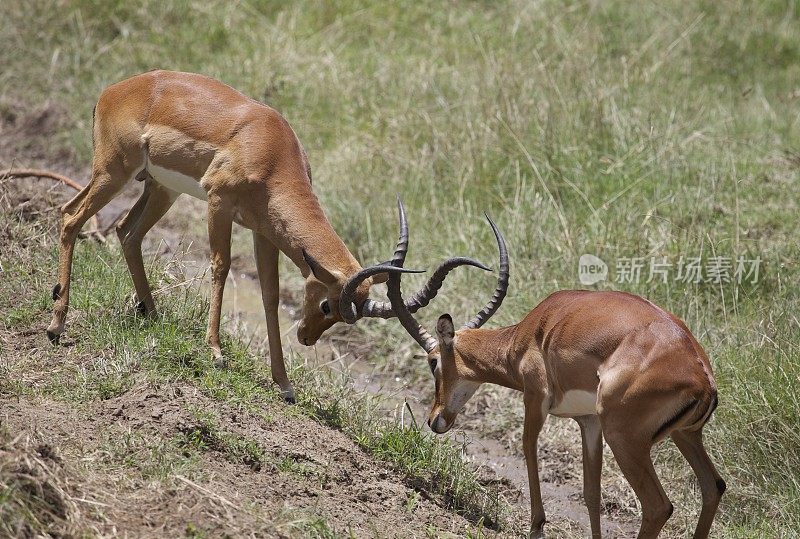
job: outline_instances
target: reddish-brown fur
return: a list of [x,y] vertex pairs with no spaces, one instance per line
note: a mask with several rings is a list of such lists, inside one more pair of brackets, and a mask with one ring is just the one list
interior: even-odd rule
[[[303,148],[286,120],[275,110],[249,98],[219,81],[201,75],[166,71],[151,71],[112,85],[102,93],[96,106],[93,131],[94,149],[91,180],[87,187],[62,207],[63,218],[58,281],[60,288],[48,334],[55,341],[63,331],[69,302],[71,265],[75,239],[82,225],[135,178],[146,183],[143,195],[116,228],[143,310],[151,314],[156,309],[142,263],[141,244],[143,236],[165,214],[180,194],[154,171],[162,169],[187,177],[191,193],[206,198],[212,273],[212,296],[207,339],[215,356],[220,359],[219,327],[222,293],[230,264],[230,235],[233,220],[252,230],[266,316],[273,377],[290,399],[293,392],[283,364],[277,313],[278,297],[278,252],[283,251],[306,276],[304,316],[298,328],[298,339],[305,344],[314,344],[321,334],[341,318],[338,309],[340,293],[345,282],[361,268],[329,223],[311,187],[308,161]],[[356,305],[364,303],[375,277],[362,282],[354,296]],[[323,278],[313,275],[303,256],[303,250],[325,270]],[[320,303],[327,299],[332,311],[328,316],[321,312]]]
[[[639,538],[656,537],[673,509],[655,473],[649,452],[654,443],[670,435],[694,470],[701,484],[703,507],[694,537],[706,538],[725,486],[702,445],[701,430],[717,404],[717,391],[707,355],[682,321],[641,297],[621,292],[559,291],[547,297],[517,325],[498,329],[453,329],[452,321],[446,314],[437,323],[438,344],[429,354],[438,386],[428,422],[437,433],[450,429],[462,405],[481,383],[492,383],[523,391],[525,407],[524,444],[531,490],[532,534],[541,536],[545,517],[539,487],[536,449],[539,432],[548,413],[574,418],[581,426],[584,455],[584,495],[589,511],[593,537],[600,537],[600,471],[602,460],[602,438],[606,440],[642,505],[643,516]],[[597,394],[589,408],[567,403],[570,390]]]

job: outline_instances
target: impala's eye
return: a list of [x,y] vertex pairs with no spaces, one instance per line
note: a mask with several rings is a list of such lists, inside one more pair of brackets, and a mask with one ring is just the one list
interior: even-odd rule
[[435,370],[438,362],[438,358],[435,357],[431,359],[430,358],[429,363],[430,369],[432,373],[435,373]]
[[322,313],[323,314],[327,317],[330,316],[331,312],[330,307],[328,300],[323,300],[320,304],[319,308]]

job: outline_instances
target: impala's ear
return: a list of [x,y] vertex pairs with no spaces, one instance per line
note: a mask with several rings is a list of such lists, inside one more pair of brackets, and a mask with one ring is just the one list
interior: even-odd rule
[[445,346],[449,347],[452,346],[454,335],[454,327],[452,317],[448,314],[443,314],[438,320],[436,326],[436,331],[439,338],[439,342]]
[[315,278],[327,286],[331,286],[343,281],[344,276],[339,271],[329,271],[322,266],[310,255],[304,250],[302,252],[305,263],[306,262]]

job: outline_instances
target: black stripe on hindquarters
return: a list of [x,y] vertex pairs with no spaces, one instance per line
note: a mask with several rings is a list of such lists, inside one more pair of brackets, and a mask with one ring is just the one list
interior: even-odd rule
[[699,401],[696,398],[686,404],[660,427],[653,436],[653,441],[657,440],[678,423],[687,414],[695,408]]

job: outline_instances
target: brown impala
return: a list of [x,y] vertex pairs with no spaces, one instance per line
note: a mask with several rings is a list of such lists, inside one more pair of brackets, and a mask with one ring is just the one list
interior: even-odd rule
[[[298,341],[310,346],[337,321],[355,322],[360,317],[392,317],[390,304],[368,299],[370,285],[385,280],[387,272],[402,272],[401,268],[381,264],[363,269],[331,227],[312,189],[309,163],[300,142],[286,120],[276,110],[255,101],[219,81],[196,74],[154,70],[109,86],[101,95],[94,111],[92,176],[88,185],[62,207],[63,220],[61,229],[58,281],[53,290],[54,314],[46,334],[56,343],[64,330],[69,300],[71,269],[75,241],[82,226],[131,182],[144,181],[144,193],[116,228],[139,301],[137,308],[144,314],[154,314],[155,306],[142,262],[142,239],[183,193],[208,202],[207,220],[211,255],[212,287],[207,340],[216,359],[222,360],[219,333],[223,289],[230,265],[231,230],[233,221],[252,230],[256,261],[266,316],[272,376],[288,400],[295,399],[284,365],[277,312],[279,295],[278,262],[279,250],[288,256],[306,278],[303,317],[297,330]],[[423,289],[406,305],[413,313],[435,295],[446,273],[462,262],[455,258],[444,263]],[[7,176],[49,176],[63,181],[63,177],[46,171],[11,170]]]
[[[501,253],[498,285],[490,302],[462,328],[455,332],[451,315],[445,314],[438,319],[435,338],[417,323],[401,298],[399,273],[388,276],[389,299],[401,324],[426,352],[435,381],[435,399],[427,422],[435,433],[449,431],[462,407],[482,383],[494,383],[523,392],[525,409],[523,444],[528,469],[531,506],[531,536],[542,537],[545,518],[538,478],[537,439],[547,414],[574,418],[580,426],[583,445],[584,496],[591,522],[592,537],[600,537],[600,481],[603,436],[641,503],[643,516],[638,538],[655,538],[674,510],[655,473],[649,450],[654,444],[670,435],[697,475],[702,493],[702,509],[694,538],[707,537],[725,485],[704,449],[701,431],[717,404],[717,390],[706,354],[683,322],[641,297],[621,292],[568,290],[554,293],[537,306],[517,325],[496,329],[479,329],[498,309],[507,291],[509,271],[507,250],[501,233],[490,219]],[[401,242],[393,263],[402,267],[406,254],[408,231],[401,207]]]

